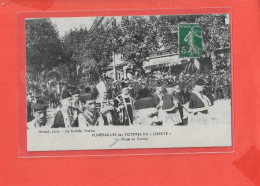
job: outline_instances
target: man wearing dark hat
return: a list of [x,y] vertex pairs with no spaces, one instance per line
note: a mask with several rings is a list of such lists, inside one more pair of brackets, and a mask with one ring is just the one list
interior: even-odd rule
[[43,100],[42,97],[41,92],[39,90],[35,90],[32,95],[32,101],[33,103],[37,103],[39,100]]
[[208,109],[211,104],[211,103],[208,97],[207,96],[202,94],[202,93],[204,89],[205,82],[203,79],[199,78],[195,81],[195,85],[191,94],[189,106],[188,110],[191,112],[188,119],[189,119],[188,123],[189,125],[196,124],[208,124],[209,122],[208,113]]
[[135,100],[138,96],[139,89],[140,91],[142,88],[141,84],[137,82],[135,82],[134,87],[134,94],[133,98],[135,98]]
[[73,127],[78,127],[78,115],[80,114],[79,103],[79,97],[80,91],[79,89],[75,87],[71,92],[72,96],[71,103],[70,101],[70,106],[69,108],[71,113],[73,117],[74,122],[73,123]]
[[65,89],[62,93],[61,98],[61,108],[57,113],[54,120],[54,124],[53,124],[52,128],[65,128],[74,127],[74,122],[73,115],[69,107],[70,107],[71,98],[71,94],[66,90]]
[[[177,99],[178,103],[178,110],[179,110],[182,121],[183,122],[178,125],[186,125],[188,121],[186,120],[188,119],[187,112],[184,107],[183,105],[185,104],[184,92],[185,91],[181,92],[179,82],[175,82],[173,94],[172,94],[175,99]],[[186,94],[189,94],[187,91]],[[189,101],[188,99],[187,103]]]
[[48,128],[52,127],[50,125],[46,125],[47,121],[46,116],[46,111],[48,107],[48,105],[40,102],[36,102],[38,103],[32,103],[32,106],[31,106],[34,119],[31,121],[27,123],[27,129],[37,128],[42,127],[50,127]]
[[96,85],[98,92],[99,93],[96,100],[97,105],[97,109],[102,115],[106,126],[107,125],[114,125],[115,121],[114,107],[113,104],[112,100],[108,99],[107,89],[104,83],[102,83],[102,81]]
[[176,98],[174,97],[173,96],[174,88],[176,84],[172,82],[170,82],[165,86],[167,91],[167,92],[164,93],[162,97],[162,102],[161,115],[160,115],[163,122],[163,125],[176,125],[182,123],[181,116],[178,109],[178,102]]
[[212,85],[212,81],[210,77],[208,76],[206,76],[206,79],[204,87],[203,94],[204,94],[208,97],[211,102],[212,106],[214,104],[214,100],[213,93],[212,88],[213,90]]
[[83,109],[83,113],[80,113],[78,117],[78,119],[79,127],[84,128],[84,127],[103,126],[104,124],[104,120],[101,114],[97,111],[96,106],[96,99],[97,95],[96,95],[92,92],[81,95],[80,94],[79,101],[80,99],[80,104],[82,104]]
[[156,83],[152,94],[156,101],[157,105],[158,108],[162,106],[159,105],[161,101],[162,104],[162,98],[161,94],[162,88],[162,83],[159,81],[156,82]]
[[154,97],[149,89],[146,88],[144,89],[139,90],[138,95],[139,95],[135,103],[135,109],[136,107],[135,115],[135,119],[134,123],[140,125],[161,125],[161,122],[159,122],[158,117],[158,111],[157,107],[158,103],[155,97]]
[[123,82],[122,81],[121,88],[122,93],[114,99],[114,106],[116,111],[117,119],[119,125],[128,125],[133,124],[134,116],[134,101],[132,97],[130,96],[129,92],[129,88],[127,83]]
[[79,98],[80,90],[77,88],[75,88],[75,89],[71,91],[72,96],[71,105],[73,108],[78,108],[79,106]]
[[32,117],[33,115],[31,107],[32,102],[33,103],[42,102],[44,101],[42,96],[40,90],[32,90],[34,91],[30,91],[28,92],[27,101],[27,121],[31,121],[34,118]]
[[187,85],[183,85],[182,83],[182,87],[180,87],[181,90],[180,95],[181,95],[183,100],[183,104],[185,104],[189,102],[190,98],[190,92]]
[[39,93],[41,98],[45,103],[47,101],[47,97],[49,96],[47,92],[47,89],[45,84],[40,84],[39,87],[40,85],[39,89]]

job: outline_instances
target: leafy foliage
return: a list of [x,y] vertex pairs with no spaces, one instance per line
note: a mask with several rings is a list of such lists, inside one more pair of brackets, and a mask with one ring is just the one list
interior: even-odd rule
[[26,60],[27,66],[33,66],[38,72],[44,70],[51,69],[56,66],[57,66],[60,60],[61,60],[62,54],[61,42],[58,36],[58,33],[55,27],[51,22],[50,19],[28,19],[25,24],[26,30]]
[[156,33],[152,30],[153,26],[153,25],[147,18],[140,16],[134,16],[129,19],[127,17],[122,23],[118,28],[122,30],[122,35],[119,39],[121,40],[121,46],[118,47],[118,53],[119,53],[123,56],[123,60],[128,61],[136,65],[137,69],[138,68],[142,67],[143,61],[148,57],[150,52],[158,48],[158,44],[156,40]]
[[98,76],[105,72],[112,61],[112,53],[119,54],[122,56],[122,60],[133,65],[137,69],[142,69],[143,63],[153,52],[164,49],[170,49],[177,53],[178,51],[178,23],[199,23],[202,29],[202,35],[204,46],[204,51],[209,54],[221,48],[229,47],[228,43],[230,43],[229,25],[225,23],[226,15],[222,14],[217,15],[179,15],[173,16],[169,15],[159,16],[123,16],[121,21],[117,23],[115,18],[111,25],[101,24],[89,30],[85,28],[70,30],[61,40],[58,36],[58,32],[49,19],[34,19],[26,20],[26,51],[27,65],[34,65],[38,71],[49,69],[56,67],[62,64],[73,70],[72,65],[79,64],[91,74]]
[[196,22],[199,23],[202,28],[203,34],[202,32],[204,44],[204,50],[207,52],[213,52],[217,50],[218,49],[229,47],[230,39],[230,29],[229,24],[225,25],[225,18],[226,16],[222,14],[219,14],[215,15],[207,15],[199,16],[196,18]]
[[63,41],[64,45],[64,49],[69,56],[70,56],[72,60],[76,61],[81,64],[91,72],[99,74],[102,69],[107,67],[111,63],[112,47],[112,35],[108,35],[111,33],[109,30],[105,30],[102,26],[95,29],[95,31],[90,31],[88,32],[86,28],[82,28],[78,30],[77,29],[70,32],[64,36]]

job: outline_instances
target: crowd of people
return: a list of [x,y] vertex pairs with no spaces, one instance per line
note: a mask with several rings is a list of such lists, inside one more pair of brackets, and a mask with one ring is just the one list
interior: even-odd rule
[[[60,80],[53,78],[46,81],[37,82],[32,80],[27,80],[27,125],[28,129],[38,127],[61,128],[77,127],[106,126],[116,125],[120,126],[139,125],[166,125],[171,126],[176,125],[209,124],[208,111],[209,107],[214,104],[214,101],[220,99],[231,99],[231,80],[230,71],[222,70],[220,71],[210,71],[191,75],[182,73],[177,76],[171,75],[157,71],[153,72],[151,75],[135,77],[129,80],[114,81],[110,79],[103,78],[98,82],[94,82],[90,84],[72,85]],[[47,120],[46,113],[50,108],[54,110],[54,120]]]

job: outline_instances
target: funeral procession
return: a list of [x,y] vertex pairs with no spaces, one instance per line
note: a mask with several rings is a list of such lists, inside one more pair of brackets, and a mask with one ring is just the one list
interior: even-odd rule
[[118,16],[110,17],[82,17],[74,21],[67,20],[60,18],[47,18],[27,19],[25,23],[26,45],[26,82],[27,116],[27,129],[42,128],[46,129],[53,128],[77,128],[107,126],[161,126],[184,127],[194,125],[218,125],[227,121],[226,114],[231,116],[231,63],[229,14],[205,14],[201,15]]

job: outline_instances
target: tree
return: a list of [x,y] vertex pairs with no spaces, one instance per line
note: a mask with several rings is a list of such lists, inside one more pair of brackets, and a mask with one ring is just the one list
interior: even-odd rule
[[86,69],[91,76],[95,76],[100,77],[102,73],[112,61],[112,53],[114,45],[113,43],[112,30],[106,29],[102,26],[95,27],[93,30],[89,31],[85,28],[78,29],[72,30],[64,36],[63,41],[64,50],[65,52],[71,60],[80,64]]
[[61,42],[58,36],[58,32],[55,27],[56,26],[51,23],[50,19],[42,18],[44,19],[30,19],[26,20],[25,24],[26,32],[26,64],[27,66],[31,66],[35,68],[37,72],[40,72],[44,70],[48,70],[53,68],[54,67],[58,66],[58,64],[62,59],[62,53]]
[[89,31],[85,28],[72,30],[64,36],[63,41],[64,52],[70,60],[81,64],[88,69],[89,74],[95,75],[100,77],[101,75],[112,61],[112,53],[119,54],[126,63],[132,63],[136,69],[142,69],[143,62],[154,52],[164,48],[171,48],[177,55],[178,51],[178,23],[197,23],[201,25],[204,45],[204,51],[209,52],[213,52],[219,48],[224,47],[225,43],[229,43],[229,26],[222,22],[226,15],[166,15],[164,16],[134,16],[130,17],[126,16],[122,17],[122,21],[117,24],[116,19],[112,19],[112,25],[110,26],[99,24]]
[[84,62],[85,58],[84,56],[84,52],[86,48],[86,41],[88,36],[88,32],[86,28],[82,28],[80,29],[70,30],[70,32],[66,34],[65,35],[62,39],[63,43],[63,49],[65,54],[66,52],[66,56],[71,60],[79,62]]
[[124,18],[122,22],[118,27],[121,31],[120,33],[115,40],[120,40],[119,45],[117,48],[116,53],[119,53],[123,56],[123,60],[129,62],[133,63],[136,68],[141,68],[144,62],[152,51],[158,49],[158,43],[156,39],[157,34],[155,30],[153,29],[154,27],[153,22],[150,21],[147,17],[141,16],[134,16],[129,19],[130,18]]
[[196,22],[199,23],[202,29],[202,36],[204,44],[204,50],[207,52],[214,52],[218,49],[222,49],[230,46],[226,46],[226,44],[230,43],[230,28],[228,23],[226,26],[225,21],[226,15],[224,14],[217,14],[213,15],[203,15],[199,16],[196,18]]
[[95,72],[101,77],[102,73],[112,61],[112,53],[115,49],[114,48],[115,46],[113,42],[114,42],[114,38],[111,34],[112,31],[110,29],[106,29],[103,25],[101,25],[90,32],[89,31],[88,39],[86,43],[87,44],[86,49],[86,54],[87,58],[92,59],[93,63],[88,63],[89,68]]
[[161,45],[167,46],[171,45],[174,47],[176,54],[178,51],[178,23],[198,23],[202,29],[202,36],[204,44],[204,51],[209,52],[213,52],[220,48],[224,48],[226,43],[230,43],[230,30],[229,25],[225,25],[225,20],[226,14],[209,14],[207,15],[171,15],[155,17],[152,18],[155,26],[154,27],[156,31],[158,40]]

